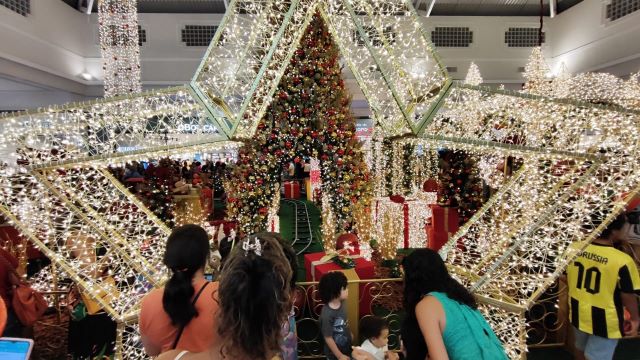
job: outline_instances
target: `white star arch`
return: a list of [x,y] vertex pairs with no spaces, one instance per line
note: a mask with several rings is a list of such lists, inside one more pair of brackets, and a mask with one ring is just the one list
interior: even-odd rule
[[[12,114],[0,118],[0,152],[13,154],[19,165],[0,167],[0,212],[120,323],[119,358],[141,358],[135,323],[140,299],[150,288],[162,284],[165,275],[159,259],[168,229],[106,172],[107,165],[174,154],[239,146],[233,140],[250,140],[313,14],[319,11],[371,107],[374,117],[386,137],[413,134],[428,147],[445,147],[489,155],[521,157],[525,164],[443,248],[452,271],[481,298],[483,310],[514,359],[526,350],[523,313],[558,276],[574,254],[564,254],[569,243],[590,237],[590,215],[597,210],[608,214],[607,222],[624,206],[618,194],[638,192],[639,131],[640,113],[633,98],[605,106],[564,99],[493,90],[451,81],[409,0],[233,0],[192,82],[188,86]],[[113,275],[116,284],[107,284],[97,273],[105,271]]]

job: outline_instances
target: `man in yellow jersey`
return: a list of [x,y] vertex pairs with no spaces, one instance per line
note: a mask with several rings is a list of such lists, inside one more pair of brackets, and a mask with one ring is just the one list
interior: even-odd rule
[[[618,340],[624,336],[632,336],[637,334],[639,324],[637,294],[640,294],[640,278],[637,267],[631,257],[625,253],[616,249],[614,245],[625,239],[628,229],[626,217],[623,213],[615,219],[593,242],[584,248],[566,269],[569,294],[570,318],[575,333],[576,359],[599,360],[608,360],[612,359]],[[631,315],[630,327],[624,330],[623,305]],[[570,246],[575,249],[581,249],[585,244],[580,241]]]

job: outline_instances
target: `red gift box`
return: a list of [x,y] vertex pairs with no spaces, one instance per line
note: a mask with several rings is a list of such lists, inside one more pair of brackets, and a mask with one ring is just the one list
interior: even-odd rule
[[427,225],[426,229],[428,238],[428,243],[427,247],[435,251],[439,251],[442,247],[444,245],[448,242],[449,238],[449,234],[445,232],[437,232],[431,225]]
[[448,233],[453,234],[458,231],[459,223],[459,217],[458,212],[456,207],[443,207],[435,204],[431,204],[430,206],[432,210],[431,227],[437,232]]
[[300,197],[300,186],[298,182],[290,181],[284,183],[284,186],[285,198],[294,199],[299,199]]
[[402,229],[402,233],[397,234],[397,248],[422,248],[427,246],[427,235],[425,229],[425,225],[430,218],[429,204],[423,199],[406,199],[400,195],[389,196],[389,200],[383,198],[379,198],[375,201],[374,220],[378,225],[383,221],[385,214],[390,212],[396,220],[401,222]]
[[231,230],[236,230],[237,226],[237,222],[235,221],[218,220],[214,220],[209,222],[210,225],[216,227],[216,231],[213,237],[213,239],[217,239],[220,225],[223,225],[222,229],[224,233],[224,236],[229,236],[231,232]]
[[[336,264],[331,260],[325,263],[319,263],[321,258],[325,256],[325,252],[304,254],[304,260],[306,272],[306,280],[310,282],[313,281],[319,281],[322,276],[332,271],[344,270],[340,266]],[[375,279],[375,267],[374,263],[361,257],[357,257],[353,259],[355,263],[355,267],[354,269],[360,279]],[[360,317],[371,313],[371,305],[372,297],[370,292],[366,283],[362,283],[360,286],[360,294],[359,309]]]

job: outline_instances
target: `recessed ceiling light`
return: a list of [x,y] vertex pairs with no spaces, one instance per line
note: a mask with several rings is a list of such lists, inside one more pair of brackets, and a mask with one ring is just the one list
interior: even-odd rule
[[93,77],[90,73],[84,72],[79,75],[84,79],[84,80],[89,81],[93,79]]

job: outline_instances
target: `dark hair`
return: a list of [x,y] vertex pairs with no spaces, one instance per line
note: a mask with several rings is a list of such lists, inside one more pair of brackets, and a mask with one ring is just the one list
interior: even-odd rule
[[464,286],[450,276],[442,259],[438,253],[430,249],[417,249],[403,260],[402,264],[404,269],[404,305],[407,315],[403,324],[401,334],[407,353],[407,360],[420,359],[425,359],[427,352],[427,346],[418,324],[415,312],[415,307],[425,295],[431,292],[443,292],[451,299],[475,309],[477,304],[475,299]]
[[[627,216],[623,213],[618,215],[602,232],[599,237],[603,239],[608,239],[613,232],[613,231],[622,229],[627,221]],[[601,224],[606,217],[607,216],[599,212],[597,212],[592,215],[592,221],[594,229]]]
[[360,320],[360,335],[362,340],[368,339],[375,338],[379,337],[384,329],[389,329],[389,325],[386,319],[376,316],[367,316]]
[[450,276],[444,262],[440,256],[436,251],[427,248],[414,250],[409,256],[405,257],[402,263],[404,271],[404,306],[407,311],[413,311],[418,302],[427,294],[431,292],[440,292],[444,293],[451,299],[475,309],[477,308],[476,300],[466,288]]
[[260,252],[252,250],[245,251],[241,246],[236,246],[231,252],[221,276],[218,293],[220,305],[218,331],[224,343],[222,353],[230,358],[266,359],[279,351],[282,339],[281,328],[291,308],[290,280],[291,276],[291,267],[280,242],[272,233],[260,233],[249,237],[250,245],[256,241],[260,242]]
[[297,256],[295,251],[291,245],[278,233],[269,232],[264,234],[266,234],[275,238],[279,241],[282,247],[284,254],[288,261],[291,269],[290,287],[292,291],[296,288],[296,283],[298,274],[297,269],[298,266],[297,261]]
[[166,284],[164,289],[162,301],[164,310],[169,316],[173,325],[178,327],[185,326],[198,314],[196,308],[192,304],[191,299],[195,291],[192,285],[192,280],[196,271],[205,267],[209,254],[209,245],[208,234],[202,227],[192,224],[187,224],[174,229],[168,239],[163,260],[164,264],[172,271],[172,276]]
[[339,297],[341,293],[342,289],[346,288],[348,283],[347,279],[344,273],[338,271],[334,271],[326,274],[321,278],[318,286],[320,298],[325,304]]

